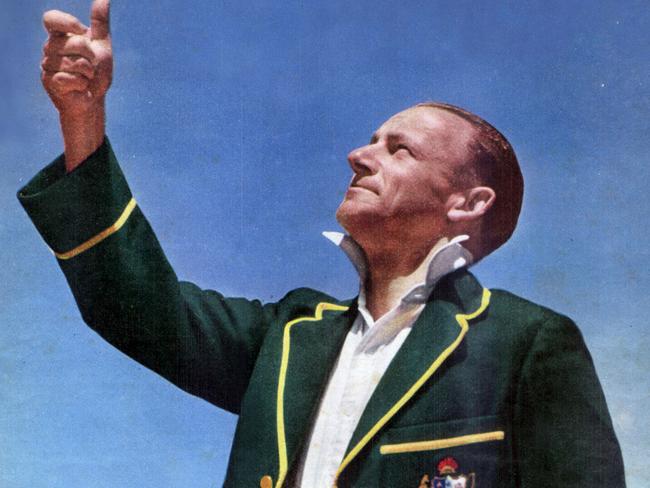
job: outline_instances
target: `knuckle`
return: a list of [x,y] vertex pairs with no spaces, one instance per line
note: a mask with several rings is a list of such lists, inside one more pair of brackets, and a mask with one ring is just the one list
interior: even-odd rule
[[81,35],[71,35],[66,43],[66,52],[72,52],[75,54],[86,56],[94,56],[92,49],[88,40],[85,36]]
[[85,46],[84,40],[83,36],[77,35],[70,35],[67,40],[66,45],[67,48],[77,49],[81,47]]
[[91,63],[87,60],[83,58],[79,58],[81,59],[76,60],[73,64],[74,67],[85,73],[90,73],[90,74],[94,73],[94,68]]
[[43,52],[46,54],[56,52],[60,50],[61,48],[61,40],[54,37],[50,36],[45,42],[43,46]]
[[55,72],[57,73],[53,73],[50,77],[50,81],[53,86],[57,88],[61,86],[63,82],[63,79],[60,72]]

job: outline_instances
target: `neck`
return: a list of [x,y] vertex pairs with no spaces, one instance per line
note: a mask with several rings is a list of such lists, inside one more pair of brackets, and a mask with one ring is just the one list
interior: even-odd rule
[[390,250],[365,250],[368,264],[368,274],[365,285],[366,301],[366,307],[376,321],[398,304],[405,293],[416,285],[425,281],[430,261],[434,254],[450,240],[444,237],[432,243],[428,242],[418,246],[403,246]]

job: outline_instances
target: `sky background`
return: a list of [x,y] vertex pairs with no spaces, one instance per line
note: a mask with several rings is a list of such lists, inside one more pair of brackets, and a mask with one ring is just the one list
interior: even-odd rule
[[[571,316],[581,327],[602,382],[625,459],[629,487],[650,487],[647,454],[650,450],[650,361],[648,243],[650,121],[650,12],[647,1],[542,1],[538,2],[414,1],[166,1],[115,2],[111,12],[116,74],[107,104],[109,136],[140,206],[147,215],[179,277],[228,294],[274,300],[297,286],[312,286],[342,298],[355,295],[357,278],[346,258],[319,233],[339,229],[333,216],[351,175],[345,156],[353,148],[366,143],[374,130],[392,114],[422,100],[442,100],[468,108],[490,121],[508,137],[518,153],[527,185],[519,231],[505,247],[473,269],[485,286],[508,290]],[[53,8],[69,11],[88,23],[89,1],[5,1],[0,16],[0,214],[0,486],[10,488],[142,487],[221,487],[236,418],[178,390],[111,347],[83,324],[58,266],[15,199],[16,190],[62,150],[57,116],[39,82],[40,50],[45,37],[41,24],[42,11]]]

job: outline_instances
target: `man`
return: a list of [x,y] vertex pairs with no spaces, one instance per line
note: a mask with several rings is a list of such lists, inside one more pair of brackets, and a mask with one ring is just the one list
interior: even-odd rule
[[178,386],[240,416],[225,486],[326,486],[624,486],[622,461],[600,386],[580,333],[569,319],[503,291],[484,289],[466,268],[503,244],[514,231],[521,203],[523,184],[514,152],[503,136],[485,121],[461,109],[446,104],[423,104],[398,113],[380,126],[367,145],[351,152],[348,158],[354,175],[336,216],[349,235],[326,233],[349,255],[360,275],[360,297],[344,303],[311,288],[294,290],[276,304],[226,297],[177,279],[130,192],[104,133],[104,100],[111,81],[112,59],[107,0],[93,1],[90,29],[69,14],[47,11],[44,19],[49,35],[42,64],[44,85],[60,114],[65,152],[24,187],[18,196],[65,272],[84,320],[108,341]]

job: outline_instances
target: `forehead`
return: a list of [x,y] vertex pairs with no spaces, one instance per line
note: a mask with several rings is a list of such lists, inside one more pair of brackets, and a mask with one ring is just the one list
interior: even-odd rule
[[399,136],[419,145],[422,149],[457,157],[464,157],[467,153],[467,148],[475,134],[475,130],[470,123],[458,116],[448,111],[432,107],[413,107],[394,115],[381,125],[375,135],[379,137]]

